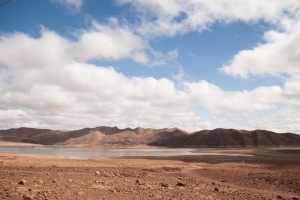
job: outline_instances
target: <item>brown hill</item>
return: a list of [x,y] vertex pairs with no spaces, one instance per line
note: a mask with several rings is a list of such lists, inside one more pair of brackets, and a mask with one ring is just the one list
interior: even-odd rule
[[47,129],[21,128],[16,129],[0,130],[0,140],[14,142],[23,142],[50,145],[73,145],[91,147],[122,147],[149,146],[172,147],[186,147],[209,148],[225,148],[236,147],[240,148],[249,147],[285,147],[300,146],[300,135],[289,133],[280,134],[269,131],[263,130],[248,131],[244,130],[226,129],[202,130],[197,132],[189,133],[186,132],[177,128],[167,129],[160,129],[140,128],[130,129],[132,128],[121,129],[114,127],[100,126],[102,127],[91,128],[87,128],[71,131],[55,131]]
[[197,132],[191,133],[187,139],[183,142],[182,146],[191,147],[211,147],[216,148],[239,147],[267,147],[296,146],[300,146],[300,135],[289,133],[282,134],[276,133],[269,131],[263,130],[247,131],[243,130],[227,129],[222,129],[218,128],[210,131],[204,130]]
[[27,128],[21,127],[23,128],[19,128],[15,129],[16,128],[5,130],[0,130],[0,139],[1,141],[18,142],[24,142],[35,143],[31,141],[31,137],[32,138],[39,135],[47,133],[51,135],[52,135],[56,132],[48,129],[43,129]]

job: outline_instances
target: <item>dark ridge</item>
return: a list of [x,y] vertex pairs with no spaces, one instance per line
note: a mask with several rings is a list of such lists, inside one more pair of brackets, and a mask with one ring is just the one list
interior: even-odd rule
[[154,129],[137,127],[133,129],[129,128],[121,129],[117,127],[100,126],[95,128],[87,128],[71,131],[64,131],[44,129],[26,128],[21,128],[4,130],[0,130],[0,140],[2,141],[31,143],[49,145],[83,145],[87,147],[91,146],[96,147],[100,147],[104,146],[109,147],[128,146],[126,147],[142,145],[147,146],[168,147],[181,148],[185,147],[204,148],[239,148],[272,147],[293,147],[300,146],[300,135],[292,133],[283,133],[281,134],[265,130],[256,130],[252,131],[231,129],[218,128],[213,130],[203,130],[191,133],[186,132],[177,128]]

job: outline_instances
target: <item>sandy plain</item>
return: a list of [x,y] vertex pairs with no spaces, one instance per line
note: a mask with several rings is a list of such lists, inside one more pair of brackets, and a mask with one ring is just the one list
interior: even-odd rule
[[63,200],[68,199],[120,199],[124,200],[139,199],[263,199],[288,199],[295,200],[300,199],[300,150],[270,149],[246,149],[240,150],[233,149],[229,150],[216,150],[212,152],[245,153],[255,155],[250,157],[236,156],[190,156],[161,158],[157,157],[131,158],[104,158],[85,160],[76,160],[57,157],[0,153],[0,199],[11,199],[15,200],[22,199],[59,199]]

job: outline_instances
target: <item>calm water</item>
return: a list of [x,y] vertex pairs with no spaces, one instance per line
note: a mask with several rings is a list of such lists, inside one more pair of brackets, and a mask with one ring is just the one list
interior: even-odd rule
[[[127,157],[150,156],[171,156],[194,155],[199,155],[197,156],[206,155],[217,155],[238,156],[250,156],[250,155],[234,153],[205,153],[207,152],[199,153],[193,153],[193,152],[202,149],[192,148],[166,148],[144,149],[99,149],[77,148],[70,148],[53,146],[31,147],[8,147],[2,146],[0,148],[0,152],[5,153],[31,154],[49,155],[56,156],[65,157],[73,159],[85,159],[107,157]],[[207,150],[206,148],[201,150]]]

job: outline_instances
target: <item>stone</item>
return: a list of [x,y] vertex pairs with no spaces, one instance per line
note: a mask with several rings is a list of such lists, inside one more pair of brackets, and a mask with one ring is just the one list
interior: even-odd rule
[[100,172],[98,171],[95,172],[96,175],[100,175]]
[[180,182],[179,182],[175,185],[178,186],[186,186],[187,184]]
[[168,187],[168,184],[166,183],[160,183],[160,186],[164,187]]
[[23,179],[22,180],[18,182],[18,184],[23,185],[27,184],[26,183],[26,181],[27,180]]
[[23,198],[23,200],[33,200],[33,197],[32,197],[28,195],[24,195]]
[[145,183],[140,180],[136,180],[136,184],[141,185],[145,185]]
[[284,198],[280,195],[277,195],[277,199],[282,199]]

